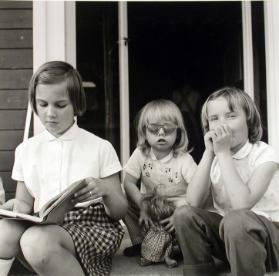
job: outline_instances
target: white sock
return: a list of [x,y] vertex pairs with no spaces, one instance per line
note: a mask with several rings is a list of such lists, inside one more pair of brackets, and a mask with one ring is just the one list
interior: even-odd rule
[[7,276],[9,272],[15,258],[11,258],[13,259],[0,259],[0,276]]

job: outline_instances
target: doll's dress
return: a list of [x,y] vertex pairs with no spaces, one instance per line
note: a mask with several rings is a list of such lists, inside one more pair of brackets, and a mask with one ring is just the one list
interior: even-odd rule
[[[172,242],[173,238],[171,234],[166,231],[161,225],[156,225],[154,226],[149,228],[149,230],[147,231],[141,246],[141,265],[148,265],[153,263],[164,262],[165,262],[166,258],[166,257],[170,257],[172,249]],[[173,263],[171,266],[175,266]]]

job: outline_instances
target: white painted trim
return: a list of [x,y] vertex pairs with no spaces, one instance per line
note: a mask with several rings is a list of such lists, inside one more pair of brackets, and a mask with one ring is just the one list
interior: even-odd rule
[[279,128],[278,124],[279,120],[279,60],[279,15],[279,0],[270,0],[268,1],[264,1],[264,10],[265,32],[266,65],[267,104],[268,130],[268,140],[269,144],[273,146],[279,155]]
[[66,51],[66,61],[68,62],[76,68],[76,17],[76,2],[74,1],[68,1],[65,3],[66,23],[65,22],[66,26],[65,25],[66,31],[66,47],[65,45]]
[[[76,31],[75,5],[75,1],[33,1],[33,70],[35,71],[39,66],[45,62],[53,60],[61,60],[69,62],[75,67],[76,65]],[[34,135],[42,131],[43,127],[35,114],[34,119]]]
[[252,25],[251,6],[251,2],[249,1],[243,1],[242,4],[242,22],[243,44],[243,59],[244,89],[254,100],[254,74],[253,53],[252,31]]
[[129,115],[129,78],[128,55],[128,43],[127,39],[128,37],[127,14],[127,2],[123,1],[118,3],[119,33],[119,57],[120,93],[120,159],[123,166],[128,160],[130,156],[130,129],[129,124],[130,120]]

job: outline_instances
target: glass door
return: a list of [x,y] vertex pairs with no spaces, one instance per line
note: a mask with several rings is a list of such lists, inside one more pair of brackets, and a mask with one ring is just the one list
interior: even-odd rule
[[130,109],[131,151],[136,147],[136,135],[133,124],[137,113],[144,104],[153,99],[164,98],[174,101],[182,111],[188,134],[193,157],[198,162],[203,151],[203,136],[200,121],[201,105],[209,93],[224,85],[232,85],[243,88],[243,79],[241,2],[132,2],[128,2],[129,59],[130,84],[129,97]]
[[120,151],[120,145],[119,104],[118,47],[118,28],[117,3],[109,2],[76,1],[76,13],[77,67],[83,78],[87,101],[87,110],[84,116],[79,119],[79,125],[89,131],[111,142],[119,155]]

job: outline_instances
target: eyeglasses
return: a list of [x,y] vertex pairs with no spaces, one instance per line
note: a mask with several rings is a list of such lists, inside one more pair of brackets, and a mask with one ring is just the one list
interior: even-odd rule
[[170,124],[166,124],[162,125],[158,124],[147,124],[146,127],[149,132],[155,135],[158,135],[160,130],[163,129],[165,135],[169,135],[173,133],[178,127],[174,125]]

